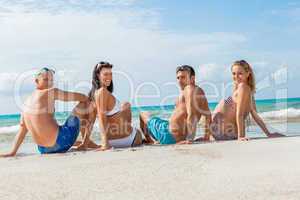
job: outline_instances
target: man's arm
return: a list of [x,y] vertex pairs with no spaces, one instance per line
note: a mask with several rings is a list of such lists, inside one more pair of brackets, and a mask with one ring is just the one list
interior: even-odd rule
[[208,103],[207,99],[205,95],[204,91],[201,90],[200,93],[200,106],[196,109],[200,109],[200,112],[202,116],[206,116],[205,117],[204,132],[205,130],[204,140],[208,141],[209,140],[213,137],[211,133],[210,128],[212,120],[212,118]]
[[84,102],[88,101],[88,97],[85,95],[80,93],[74,92],[69,92],[61,90],[57,88],[54,88],[54,96],[55,100],[68,101],[75,101]]
[[188,134],[187,139],[189,140],[193,140],[195,136],[197,127],[197,124],[199,120],[196,114],[195,113],[196,103],[195,92],[195,88],[190,86],[186,86],[184,90],[184,96],[186,105],[187,113],[187,126]]
[[12,150],[8,153],[2,154],[0,154],[0,158],[3,157],[10,157],[15,156],[19,148],[24,140],[25,137],[28,131],[27,127],[26,126],[24,121],[23,116],[21,116],[20,127],[19,131],[16,136],[15,139]]

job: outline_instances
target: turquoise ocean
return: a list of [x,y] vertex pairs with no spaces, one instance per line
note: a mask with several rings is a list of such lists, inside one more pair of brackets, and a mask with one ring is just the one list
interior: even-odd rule
[[[257,109],[260,115],[264,120],[268,127],[270,131],[276,131],[285,134],[289,136],[293,136],[300,135],[300,98],[290,98],[288,99],[276,99],[258,100],[256,101]],[[12,115],[0,115],[0,152],[8,150],[18,130],[19,126],[20,114],[14,114]],[[133,120],[134,124],[138,126],[138,116],[141,111],[148,111],[165,119],[169,118],[174,108],[174,105],[169,105],[165,106],[156,106],[134,107],[132,108]],[[255,123],[251,123],[249,127],[247,127],[247,136],[252,137],[265,137],[262,131],[257,127]],[[28,134],[25,140],[25,144],[22,147],[20,151],[33,153],[36,152],[36,148],[32,141],[30,134]],[[59,124],[62,124],[68,116],[70,112],[56,112],[55,116]],[[92,138],[99,142],[99,130],[97,120],[94,126]],[[212,112],[217,104],[217,103],[210,103],[209,106]],[[198,136],[202,135],[203,131],[200,124],[197,133]]]

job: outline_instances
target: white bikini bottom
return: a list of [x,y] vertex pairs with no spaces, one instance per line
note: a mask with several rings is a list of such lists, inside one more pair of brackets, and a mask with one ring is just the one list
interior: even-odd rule
[[138,133],[136,128],[133,127],[132,132],[129,136],[119,139],[115,139],[109,140],[109,144],[113,147],[117,148],[121,148],[132,147],[133,143],[137,133]]

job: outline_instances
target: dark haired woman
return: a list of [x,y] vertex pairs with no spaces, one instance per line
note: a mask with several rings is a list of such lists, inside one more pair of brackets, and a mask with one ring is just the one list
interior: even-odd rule
[[93,74],[92,88],[89,94],[90,99],[92,104],[94,108],[94,112],[90,112],[89,116],[86,118],[90,123],[89,127],[83,136],[84,138],[82,144],[77,148],[82,149],[88,146],[91,129],[95,121],[97,116],[99,120],[100,133],[101,139],[101,145],[99,150],[106,150],[112,147],[120,148],[137,146],[142,144],[142,135],[140,131],[131,126],[131,121],[132,123],[131,107],[129,103],[122,103],[113,95],[113,91],[112,68],[114,66],[107,62],[100,62],[94,67]]

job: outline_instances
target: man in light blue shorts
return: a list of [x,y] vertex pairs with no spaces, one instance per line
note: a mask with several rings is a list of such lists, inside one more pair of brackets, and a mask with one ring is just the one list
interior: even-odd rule
[[210,129],[211,119],[211,113],[209,109],[207,100],[204,92],[200,87],[195,84],[195,72],[192,67],[187,65],[182,65],[184,66],[179,66],[176,70],[177,81],[180,87],[180,95],[177,99],[175,104],[175,108],[169,120],[165,120],[158,117],[151,116],[151,114],[147,112],[142,112],[140,115],[140,125],[143,132],[146,138],[146,143],[153,144],[151,143],[157,142],[161,144],[174,144],[178,143],[183,144],[189,144],[194,140],[197,128],[197,125],[202,115],[205,117],[205,131],[204,135],[203,140],[209,140],[211,137]]
[[161,144],[174,144],[176,143],[176,139],[175,138],[169,130],[169,122],[166,120],[161,119],[158,117],[151,117],[147,124],[148,132],[153,139]]

